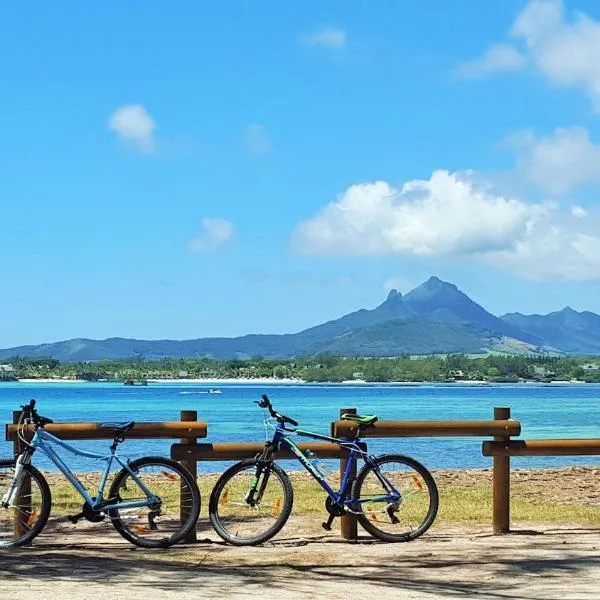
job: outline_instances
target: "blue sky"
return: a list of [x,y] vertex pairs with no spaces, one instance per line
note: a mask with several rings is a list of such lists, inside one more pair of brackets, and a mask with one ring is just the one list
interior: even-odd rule
[[567,306],[600,312],[600,245],[597,195],[600,179],[600,5],[590,0],[421,2],[175,2],[64,2],[4,3],[0,9],[0,254],[2,258],[0,347],[80,337],[183,338],[297,330],[381,302],[390,285],[405,291],[433,274],[453,282],[492,312],[547,312]]

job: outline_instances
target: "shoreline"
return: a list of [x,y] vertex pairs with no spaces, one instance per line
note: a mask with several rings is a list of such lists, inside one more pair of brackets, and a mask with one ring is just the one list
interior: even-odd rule
[[[547,476],[549,483],[553,478],[563,476],[579,478],[588,483],[600,475],[600,469],[597,463],[591,462],[577,465],[547,466],[541,467],[511,467],[511,475],[514,479],[514,483],[521,483],[531,478],[544,480]],[[493,465],[479,467],[449,468],[443,467],[428,469],[440,485],[455,485],[459,483],[471,483],[492,480],[493,472]],[[312,476],[294,459],[276,459],[280,462],[284,461],[295,465],[294,467],[286,466],[285,470],[292,477],[313,481]],[[198,470],[198,477],[209,477],[220,476],[223,471],[217,468],[213,471]],[[62,477],[62,473],[58,470],[40,469],[44,476],[53,476]],[[83,476],[92,474],[101,475],[101,470],[85,471],[74,469],[75,475]],[[593,497],[600,505],[600,494],[593,492]],[[330,462],[340,461],[339,459],[325,458],[324,460]],[[230,463],[240,462],[232,459],[220,461]],[[331,473],[335,479],[336,475],[333,469]],[[592,460],[595,456],[589,456]],[[587,457],[581,455],[582,459]]]
[[308,382],[300,379],[290,378],[272,379],[274,378],[222,378],[218,379],[214,378],[169,378],[165,379],[151,378],[146,380],[149,384],[154,383],[172,383],[181,384],[185,383],[202,384],[235,384],[239,383],[258,384],[303,384]]
[[[196,384],[216,386],[220,384],[227,385],[281,385],[354,386],[358,387],[381,386],[410,387],[429,386],[461,386],[480,387],[508,385],[513,386],[527,386],[531,385],[550,386],[595,385],[584,381],[560,380],[546,382],[529,380],[521,382],[493,382],[482,380],[431,381],[377,381],[369,382],[362,380],[345,380],[340,382],[330,381],[309,381],[293,378],[230,378],[151,378],[144,380],[149,384]],[[33,378],[20,378],[15,381],[0,381],[0,383],[49,384],[92,384],[103,383],[115,385],[123,385],[123,381],[91,381],[80,379]],[[139,383],[134,386],[139,388]]]
[[76,379],[65,379],[43,378],[19,378],[15,383],[74,383],[88,383],[88,380]]

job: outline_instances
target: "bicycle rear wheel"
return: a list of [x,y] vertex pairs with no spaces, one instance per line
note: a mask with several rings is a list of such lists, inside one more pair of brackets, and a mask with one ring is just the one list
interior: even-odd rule
[[[161,500],[157,505],[132,508],[107,509],[107,513],[111,519],[114,527],[123,537],[135,545],[148,548],[169,547],[181,541],[196,524],[200,510],[200,495],[197,484],[192,474],[179,463],[163,457],[145,457],[132,462],[128,465],[135,475],[149,491]],[[117,502],[128,502],[146,499],[146,495],[127,469],[122,469],[115,478],[109,492],[109,497]]]
[[[357,519],[362,527],[372,535],[386,542],[401,542],[413,540],[423,534],[433,524],[438,510],[439,498],[437,487],[431,474],[420,462],[403,455],[382,455],[374,459],[374,464],[366,464],[359,473],[352,489],[353,510],[359,512]],[[390,491],[389,484],[399,492],[399,498],[395,501],[389,499]]]
[[49,517],[51,506],[51,493],[48,485],[42,474],[34,467],[30,465],[23,466],[23,478],[17,492],[14,503],[8,506],[2,504],[5,495],[11,486],[15,475],[15,459],[0,459],[0,549],[22,546],[28,544],[42,531]]
[[[259,469],[260,462],[253,459],[235,464],[223,473],[212,490],[209,507],[209,516],[214,528],[221,538],[233,545],[241,546],[261,544],[275,536],[281,529],[291,514],[293,502],[293,490],[289,478],[283,469],[274,463],[268,463]],[[251,497],[250,493],[253,486],[257,492]]]

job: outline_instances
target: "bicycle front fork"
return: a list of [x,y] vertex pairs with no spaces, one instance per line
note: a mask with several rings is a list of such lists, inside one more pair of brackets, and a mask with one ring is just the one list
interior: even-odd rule
[[[252,480],[250,489],[246,495],[245,498],[246,503],[253,507],[260,503],[268,482],[270,475],[269,463],[266,463],[257,467],[256,473]],[[260,489],[258,486],[260,481]]]
[[24,466],[31,463],[31,452],[25,451],[18,456],[15,466],[15,472],[11,483],[7,491],[2,498],[0,503],[3,508],[8,508],[14,505],[17,495],[24,478],[25,474]]

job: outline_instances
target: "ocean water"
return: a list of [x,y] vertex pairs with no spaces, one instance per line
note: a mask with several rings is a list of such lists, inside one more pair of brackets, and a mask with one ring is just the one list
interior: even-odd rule
[[[382,419],[491,419],[494,405],[511,407],[513,418],[522,421],[522,438],[600,438],[600,385],[537,385],[533,384],[477,386],[456,384],[407,386],[375,385],[361,386],[339,385],[219,385],[222,394],[207,394],[211,386],[196,384],[151,384],[146,387],[129,387],[118,384],[43,384],[1,383],[0,388],[0,422],[12,423],[12,411],[35,397],[39,413],[56,421],[101,421],[128,420],[149,421],[178,420],[180,410],[197,410],[199,420],[208,421],[208,442],[240,441],[264,441],[263,410],[253,403],[263,393],[268,393],[275,408],[300,422],[303,428],[328,434],[330,422],[338,416],[340,408],[356,408],[362,414],[377,414]],[[412,455],[431,468],[457,468],[490,467],[492,459],[481,456],[481,438],[368,439],[370,449],[375,453],[395,451]],[[549,457],[514,459],[514,467],[533,467],[599,464],[600,458],[589,457]],[[122,453],[134,457],[150,454],[169,454],[170,440],[136,440],[130,439],[122,447]],[[66,454],[68,464],[77,471],[96,470],[98,465],[86,459]],[[109,441],[72,441],[78,448],[104,453]],[[225,468],[226,463],[205,463],[199,470],[217,471]],[[50,470],[54,467],[38,453],[33,461],[41,468]],[[10,456],[12,445],[0,440],[0,456]],[[286,462],[287,468],[298,468],[295,462]]]

